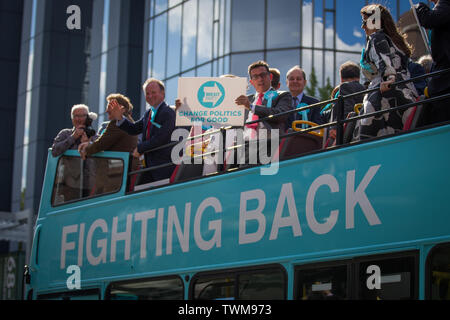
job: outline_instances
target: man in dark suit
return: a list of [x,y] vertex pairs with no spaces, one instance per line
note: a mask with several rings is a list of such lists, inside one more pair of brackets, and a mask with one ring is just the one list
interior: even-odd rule
[[[304,94],[304,89],[307,83],[306,76],[305,72],[299,66],[295,66],[287,72],[286,79],[287,85],[292,96],[292,104],[294,108],[298,108],[317,103],[320,101],[313,97],[308,96]],[[317,124],[324,124],[320,113],[321,109],[320,107],[315,107],[317,108],[313,108],[299,112],[294,113],[289,119],[288,125],[290,126],[294,120],[304,120],[313,122]]]
[[[273,77],[269,69],[269,65],[263,61],[257,61],[249,66],[248,71],[250,82],[256,90],[256,93],[248,96],[242,95],[235,100],[236,104],[246,106],[247,121],[255,120],[257,118],[265,118],[269,116],[292,110],[291,97],[290,92],[272,90],[271,83]],[[266,120],[253,126],[253,129],[257,131],[262,128],[269,129],[279,129],[282,135],[286,129],[286,121],[288,116],[283,116],[270,120]]]
[[[417,5],[417,15],[421,25],[426,28],[431,29],[431,48],[434,65],[432,71],[441,71],[450,68],[450,24],[449,20],[450,10],[450,0],[431,0],[435,3],[435,7],[431,10],[424,2]],[[424,112],[425,124],[430,124],[442,121],[450,120],[450,108],[448,99],[433,102],[431,107],[426,107]],[[445,94],[450,93],[450,73],[447,73],[434,77],[429,81],[428,90],[430,97],[436,97]]]
[[[138,143],[136,148],[133,152],[133,156],[139,158],[143,153],[146,168],[157,166],[164,164],[171,163],[171,155],[172,147],[167,147],[156,151],[146,152],[150,150],[167,144],[171,142],[171,135],[175,127],[175,113],[165,102],[165,88],[163,83],[159,80],[151,78],[144,83],[143,88],[147,103],[152,107],[144,113],[143,117],[134,123],[125,118],[120,116],[120,113],[116,111],[120,107],[114,106],[113,117],[117,122],[117,126],[131,135],[135,135],[142,134],[142,139]],[[142,173],[138,183],[141,184],[169,178],[176,166],[172,165],[163,168]]]
[[[234,102],[238,105],[243,105],[246,109],[246,122],[268,117],[272,115],[276,115],[293,109],[291,102],[292,98],[289,92],[273,90],[271,83],[273,76],[270,72],[268,63],[262,61],[257,61],[249,66],[248,71],[250,82],[256,90],[255,94],[247,96],[243,95],[239,96]],[[244,140],[248,141],[260,139],[261,129],[268,130],[267,138],[271,138],[270,130],[279,130],[280,135],[285,133],[288,115],[244,126]],[[246,152],[246,159],[248,156],[248,152]],[[270,145],[267,149],[270,150]]]

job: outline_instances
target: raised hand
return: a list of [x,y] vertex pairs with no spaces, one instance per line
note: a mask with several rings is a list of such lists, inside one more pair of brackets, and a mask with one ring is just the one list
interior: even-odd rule
[[124,112],[125,110],[125,108],[118,103],[117,100],[113,99],[109,102],[110,111],[111,109],[110,114],[113,120],[121,120]]

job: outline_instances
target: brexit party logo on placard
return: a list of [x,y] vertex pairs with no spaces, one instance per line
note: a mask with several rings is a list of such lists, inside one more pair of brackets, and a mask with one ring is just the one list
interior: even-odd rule
[[220,105],[224,101],[225,97],[225,91],[223,86],[219,82],[213,81],[208,81],[201,85],[197,93],[197,97],[199,102],[203,107],[208,108],[214,108]]

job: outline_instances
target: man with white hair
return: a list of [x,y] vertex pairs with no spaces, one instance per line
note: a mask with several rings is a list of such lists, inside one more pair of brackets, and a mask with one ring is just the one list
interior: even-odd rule
[[[300,66],[296,65],[289,70],[286,75],[286,83],[292,96],[292,105],[294,109],[298,109],[304,107],[308,105],[314,104],[319,102],[319,100],[313,97],[308,96],[304,93],[304,89],[307,85],[306,74]],[[320,113],[321,109],[316,107],[302,111],[297,112],[291,115],[288,120],[288,127],[291,127],[292,121],[297,120],[311,121],[319,125],[323,123],[322,118]]]
[[[76,200],[88,196],[96,176],[92,172],[92,167],[89,162],[83,165],[83,174],[80,174],[80,159],[75,157],[62,157],[64,168],[63,180],[59,184],[59,192],[53,200],[53,204],[61,204],[70,201]],[[76,150],[81,143],[90,141],[94,141],[97,137],[94,132],[90,139],[86,131],[86,123],[88,117],[92,120],[97,119],[97,114],[89,111],[88,105],[78,104],[72,107],[71,112],[71,116],[73,127],[64,129],[60,131],[54,140],[52,147],[52,157],[58,157],[67,150],[72,149]]]
[[53,157],[57,157],[63,153],[67,150],[72,149],[78,149],[78,146],[83,142],[91,141],[95,140],[96,136],[88,137],[85,130],[86,128],[86,121],[88,117],[92,120],[97,120],[97,114],[89,111],[88,106],[83,104],[77,104],[72,107],[71,112],[71,116],[73,127],[71,128],[62,129],[58,134],[54,140],[52,147],[52,153]]

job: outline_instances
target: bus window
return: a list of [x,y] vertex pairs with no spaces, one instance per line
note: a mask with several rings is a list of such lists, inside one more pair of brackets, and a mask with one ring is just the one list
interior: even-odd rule
[[205,300],[235,300],[235,276],[224,276],[222,277],[201,279],[197,280],[195,284],[195,294],[194,299]]
[[124,167],[122,159],[96,158],[95,156],[84,161],[80,157],[67,156],[63,156],[58,160],[57,172],[53,188],[52,206],[56,206],[86,198],[115,192],[119,191],[122,185],[122,179]]
[[207,300],[264,300],[268,299],[273,300],[285,299],[286,283],[285,277],[283,271],[277,267],[277,269],[257,270],[252,271],[246,270],[232,272],[221,275],[213,275],[197,276],[194,282],[194,299]]
[[446,244],[433,249],[428,258],[427,263],[427,280],[428,294],[427,298],[434,300],[450,300],[450,244]]
[[275,270],[272,272],[264,272],[243,274],[239,276],[239,298],[243,300],[247,300],[252,299],[261,300],[272,299],[270,300],[284,299],[285,295],[285,285],[284,276],[281,270]]
[[362,262],[359,265],[359,290],[358,299],[377,300],[402,300],[417,299],[416,287],[417,281],[417,260],[415,256],[406,256],[408,257],[387,258]]
[[37,299],[40,300],[99,300],[100,298],[100,291],[97,289],[92,289],[88,290],[83,290],[64,292],[54,293],[48,294],[38,295]]
[[334,266],[310,268],[309,269],[299,268],[296,271],[296,298],[300,300],[339,300],[348,299],[347,280],[347,272],[348,268],[346,265]]
[[184,297],[184,290],[183,281],[177,277],[171,277],[173,278],[157,279],[145,279],[121,282],[112,283],[107,290],[107,297],[112,300],[182,300]]

